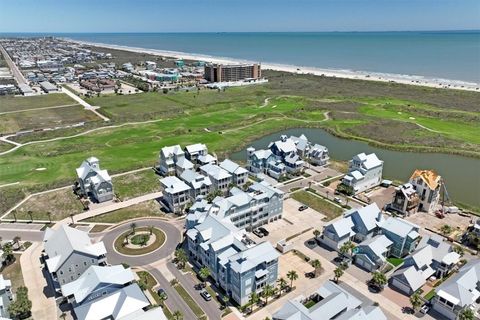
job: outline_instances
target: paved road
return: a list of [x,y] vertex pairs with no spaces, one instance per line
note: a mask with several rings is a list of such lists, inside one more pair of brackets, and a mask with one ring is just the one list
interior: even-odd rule
[[2,53],[10,69],[18,84],[27,84],[27,82],[23,75],[20,71],[16,65],[12,60],[9,55],[3,47],[4,46],[0,45],[0,50]]
[[127,263],[131,266],[139,266],[139,267],[151,264],[159,260],[170,257],[172,255],[181,239],[180,231],[172,224],[158,219],[147,219],[145,220],[141,220],[135,221],[137,227],[150,226],[157,227],[165,232],[166,236],[166,240],[161,248],[149,254],[138,256],[126,256],[121,254],[114,250],[113,245],[114,242],[117,237],[126,231],[130,229],[130,223],[123,224],[105,233],[102,239],[107,250],[108,263],[113,264]]
[[21,241],[40,242],[43,240],[44,231],[22,230],[10,229],[0,228],[0,234],[3,240],[12,240],[14,237],[19,236],[21,237]]

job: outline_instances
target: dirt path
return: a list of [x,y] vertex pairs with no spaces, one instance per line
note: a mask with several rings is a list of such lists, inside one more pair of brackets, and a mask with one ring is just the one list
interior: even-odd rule
[[73,99],[79,103],[80,105],[84,106],[85,109],[91,111],[97,115],[99,117],[105,121],[110,121],[110,119],[98,112],[97,109],[99,109],[99,107],[96,107],[91,105],[69,90],[63,87],[62,88],[62,92],[66,94]]

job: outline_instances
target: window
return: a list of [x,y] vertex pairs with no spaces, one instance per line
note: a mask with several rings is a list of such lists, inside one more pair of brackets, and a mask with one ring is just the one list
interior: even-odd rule
[[88,265],[87,264],[86,260],[85,262],[84,260],[84,266]]

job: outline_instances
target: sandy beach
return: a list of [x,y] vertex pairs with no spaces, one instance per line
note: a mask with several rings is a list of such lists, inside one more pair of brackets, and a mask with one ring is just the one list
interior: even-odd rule
[[[452,89],[480,92],[480,84],[456,80],[430,78],[421,76],[370,72],[349,70],[326,69],[313,67],[299,66],[261,62],[263,69],[301,74],[311,74],[319,76],[333,77],[371,81],[375,81],[397,83],[435,88]],[[72,42],[80,44],[134,52],[175,58],[179,59],[196,60],[214,63],[230,64],[247,63],[251,63],[254,61],[221,57],[217,57],[213,56],[172,51],[142,48],[91,42],[80,41],[71,39],[65,39]]]

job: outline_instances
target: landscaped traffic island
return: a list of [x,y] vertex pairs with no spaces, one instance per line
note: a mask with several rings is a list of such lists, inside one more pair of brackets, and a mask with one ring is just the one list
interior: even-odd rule
[[141,255],[153,252],[161,247],[165,243],[166,237],[165,233],[160,229],[153,227],[141,227],[137,228],[135,225],[131,225],[131,229],[123,233],[115,239],[114,244],[115,251],[125,255]]

